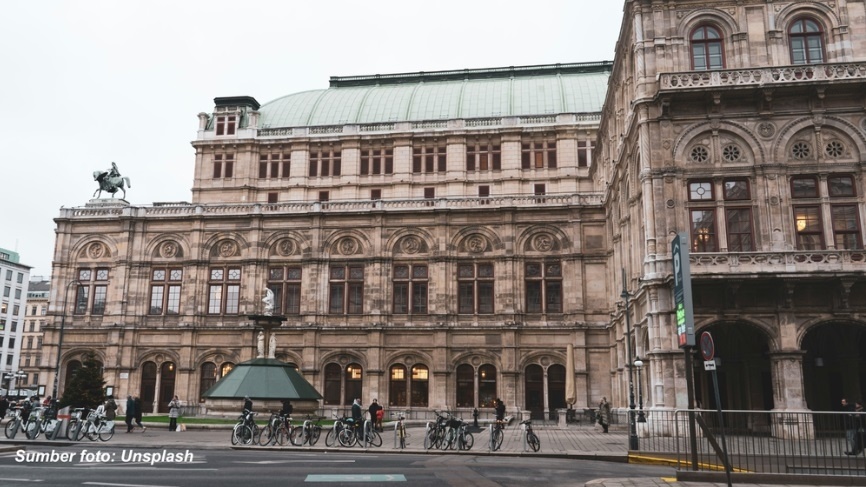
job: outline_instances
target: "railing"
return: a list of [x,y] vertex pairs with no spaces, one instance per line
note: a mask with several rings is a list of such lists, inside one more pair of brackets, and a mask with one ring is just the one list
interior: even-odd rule
[[661,90],[674,90],[698,88],[757,85],[761,86],[821,81],[848,80],[861,80],[866,79],[866,63],[839,63],[837,64],[803,65],[759,68],[737,69],[667,73],[662,73],[658,75]]
[[479,208],[488,209],[492,206],[509,207],[536,207],[597,206],[602,204],[602,193],[582,193],[574,194],[546,195],[542,196],[528,195],[452,198],[389,200],[355,200],[320,202],[309,202],[303,201],[269,204],[263,203],[213,204],[206,205],[184,204],[175,204],[168,206],[159,205],[135,207],[129,206],[124,207],[76,208],[61,209],[61,218],[73,218],[116,217],[120,215],[139,217],[208,215],[238,215],[254,213],[269,214],[307,213],[314,212],[335,213],[377,210],[386,211],[412,211],[438,209],[466,209]]
[[[866,454],[862,449],[856,454],[845,454],[857,446],[852,443],[861,425],[866,424],[866,413],[746,411],[723,411],[724,429],[720,425],[719,416],[715,410],[645,410],[644,415],[646,422],[636,422],[640,454],[667,457],[681,470],[725,471],[721,445],[725,445],[732,471],[744,473],[834,475],[866,477]],[[696,425],[696,452],[691,451],[689,435],[689,413],[694,413]],[[726,438],[722,444],[722,433]]]
[[866,262],[866,250],[831,250],[811,251],[798,250],[796,251],[749,252],[708,253],[700,252],[691,253],[689,257],[692,273],[699,274],[719,272],[730,273],[778,272],[780,268],[788,269],[793,268],[799,271],[814,271],[819,264],[821,270],[845,270],[849,268],[861,270]]

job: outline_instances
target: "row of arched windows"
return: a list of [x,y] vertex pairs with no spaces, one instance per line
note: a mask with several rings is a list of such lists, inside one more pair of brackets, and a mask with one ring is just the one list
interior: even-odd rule
[[[820,23],[811,18],[799,18],[789,25],[787,32],[791,64],[812,64],[823,63],[825,59],[825,45],[824,32]],[[726,68],[724,42],[720,30],[712,25],[705,24],[699,26],[692,31],[690,37],[692,70],[698,70],[722,69]]]

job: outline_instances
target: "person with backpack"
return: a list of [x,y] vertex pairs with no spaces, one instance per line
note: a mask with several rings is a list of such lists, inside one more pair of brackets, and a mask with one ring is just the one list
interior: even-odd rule
[[105,416],[107,420],[113,421],[116,417],[117,405],[112,395],[109,395],[105,402]]
[[127,433],[133,432],[134,428],[133,423],[135,416],[135,402],[132,396],[129,394],[126,403],[125,421],[127,425]]

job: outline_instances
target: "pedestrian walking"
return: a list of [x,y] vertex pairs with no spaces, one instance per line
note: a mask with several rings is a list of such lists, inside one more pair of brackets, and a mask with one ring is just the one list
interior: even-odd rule
[[146,431],[146,427],[142,423],[142,418],[143,412],[141,399],[138,396],[134,397],[135,411],[134,417],[135,419],[135,423],[142,429],[142,433]]
[[381,420],[379,414],[383,409],[381,405],[379,405],[377,399],[373,399],[371,404],[368,408],[368,410],[372,424],[374,425],[374,428],[381,431]]
[[604,396],[599,404],[598,411],[598,423],[603,427],[603,433],[608,433],[609,426],[610,422],[611,412],[611,407],[605,396]]
[[109,395],[105,402],[105,415],[107,420],[111,420],[113,421],[116,417],[117,405],[112,395]]
[[177,395],[174,395],[172,401],[170,401],[168,405],[169,409],[169,431],[177,431],[177,418],[179,417],[180,409],[181,405]]
[[127,425],[127,433],[133,432],[134,428],[133,423],[135,416],[135,402],[132,396],[129,394],[126,402],[125,421]]

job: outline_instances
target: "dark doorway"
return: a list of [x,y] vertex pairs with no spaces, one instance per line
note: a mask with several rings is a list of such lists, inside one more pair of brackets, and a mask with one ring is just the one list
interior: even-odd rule
[[565,366],[558,365],[551,365],[548,369],[548,403],[551,413],[558,409],[564,409],[567,407],[565,395],[565,385],[566,375]]
[[839,322],[829,322],[812,327],[803,338],[801,348],[805,353],[803,360],[803,373],[806,403],[808,408],[815,411],[834,411],[839,409],[842,397],[852,402],[862,398],[866,390],[866,333],[866,329],[863,325]]
[[157,372],[157,368],[155,362],[145,362],[142,367],[140,393],[142,412],[145,413],[153,413],[153,404],[155,396],[155,392]]
[[174,394],[176,373],[176,365],[172,362],[166,362],[162,364],[160,372],[160,394],[158,400],[158,407],[157,409],[159,413],[168,413],[169,409],[168,404],[171,400]]
[[535,364],[531,364],[526,367],[525,372],[525,409],[529,411],[532,419],[544,419],[544,376],[542,366]]

